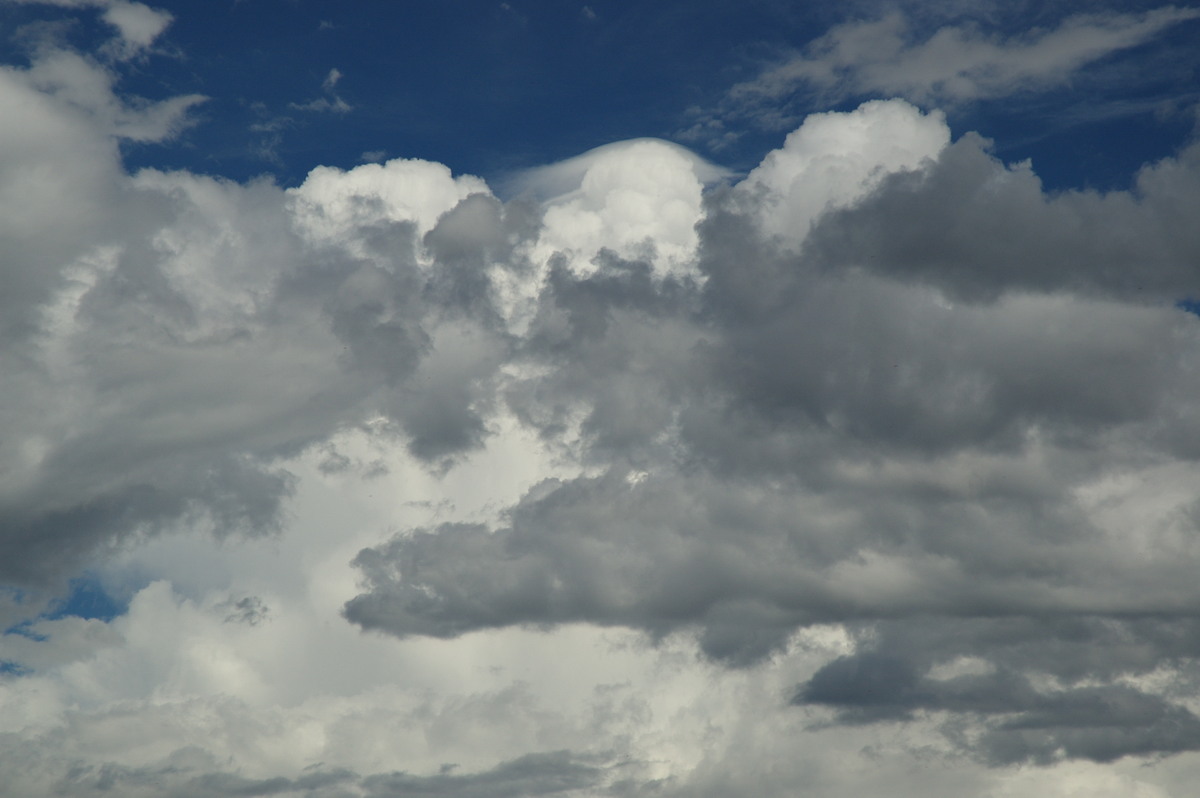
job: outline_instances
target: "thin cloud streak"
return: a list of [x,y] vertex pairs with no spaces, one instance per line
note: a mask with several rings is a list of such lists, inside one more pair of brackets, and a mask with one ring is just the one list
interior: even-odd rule
[[904,15],[896,11],[873,21],[843,23],[810,44],[803,53],[730,90],[731,101],[748,105],[776,100],[807,84],[834,99],[866,94],[904,97],[919,103],[952,104],[1045,88],[1069,82],[1074,72],[1113,53],[1145,43],[1169,27],[1200,17],[1196,9],[1166,7],[1139,14],[1098,14],[1067,17],[1055,29],[1004,39],[988,35],[973,25],[943,26],[925,40],[914,40]]
[[1064,18],[1053,28],[1004,37],[977,21],[941,25],[931,31],[915,30],[909,14],[895,10],[875,18],[838,24],[803,48],[765,67],[756,77],[733,85],[716,108],[693,108],[693,124],[679,133],[683,140],[699,142],[718,152],[731,145],[741,134],[735,128],[748,123],[769,130],[789,129],[799,121],[798,107],[828,107],[854,98],[901,97],[920,105],[950,110],[977,102],[1045,92],[1069,85],[1082,69],[1121,52],[1150,42],[1165,31],[1200,18],[1197,9],[1168,6],[1138,14],[1106,13],[1083,14]]

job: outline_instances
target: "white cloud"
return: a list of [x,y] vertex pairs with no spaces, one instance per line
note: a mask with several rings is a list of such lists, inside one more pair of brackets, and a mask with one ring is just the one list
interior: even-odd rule
[[118,60],[127,60],[145,52],[173,21],[173,16],[168,12],[150,7],[142,3],[125,0],[7,0],[11,2],[34,5],[50,5],[71,8],[103,8],[102,19],[118,31],[118,37],[101,49],[103,54]]
[[422,236],[432,229],[438,218],[472,193],[491,193],[486,183],[477,177],[466,175],[455,177],[447,167],[441,164],[415,159],[395,159],[382,164],[365,164],[346,171],[331,167],[318,167],[311,171],[302,185],[289,191],[296,225],[305,237],[315,242],[357,242],[356,231],[382,224],[405,222],[414,223],[417,235]]
[[118,30],[120,35],[117,51],[120,57],[129,58],[148,48],[170,24],[173,18],[169,13],[151,8],[141,3],[114,0],[104,9],[103,19]]
[[681,146],[654,139],[640,139],[603,146],[562,162],[528,171],[515,182],[515,187],[543,198],[546,204],[540,236],[531,256],[536,262],[546,262],[553,253],[562,253],[575,271],[585,273],[593,270],[592,260],[603,247],[624,258],[651,260],[658,275],[686,273],[695,255],[697,240],[694,227],[701,217],[701,196],[704,186],[731,177],[729,172],[704,161]]
[[81,113],[104,135],[141,142],[161,141],[175,136],[189,123],[187,111],[207,99],[199,95],[184,95],[156,102],[127,102],[114,93],[115,75],[90,59],[69,51],[59,50],[40,54],[26,71],[8,71],[12,79],[27,84],[39,92],[61,101],[59,113]]
[[1053,29],[1036,29],[1024,35],[1005,37],[989,33],[975,23],[941,26],[928,33],[912,31],[907,17],[898,10],[873,20],[845,22],[835,27],[799,52],[730,90],[724,110],[697,123],[694,133],[699,136],[721,132],[716,119],[728,114],[746,114],[774,124],[779,121],[779,103],[797,91],[809,90],[828,100],[859,96],[902,97],[923,104],[949,105],[1065,85],[1081,69],[1112,54],[1145,43],[1169,27],[1198,18],[1200,10],[1169,6],[1138,14],[1085,14],[1065,18]]
[[871,193],[888,175],[915,170],[933,162],[949,142],[950,132],[940,111],[926,115],[902,101],[877,101],[867,103],[850,113],[810,114],[799,128],[788,135],[782,147],[769,153],[738,187],[749,202],[762,204],[757,210],[766,233],[784,238],[796,246],[804,240],[812,223],[827,210],[847,207]]

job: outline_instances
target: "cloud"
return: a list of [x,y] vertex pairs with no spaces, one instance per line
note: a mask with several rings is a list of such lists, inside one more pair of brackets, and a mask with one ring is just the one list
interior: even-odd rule
[[545,262],[552,253],[562,253],[574,269],[588,271],[592,260],[603,247],[623,257],[649,258],[659,270],[674,271],[693,259],[696,241],[694,229],[701,215],[701,196],[704,186],[729,178],[732,173],[705,161],[679,145],[655,139],[639,139],[606,145],[562,162],[525,171],[508,187],[515,193],[527,193],[543,201],[542,228],[532,259]]
[[325,97],[316,98],[304,103],[289,103],[289,107],[298,110],[317,112],[329,112],[343,114],[353,110],[353,106],[351,106],[339,97],[334,96],[333,98]]
[[[918,621],[892,622],[881,639],[883,651],[867,649],[829,662],[799,688],[793,700],[798,705],[823,705],[836,709],[838,722],[851,724],[912,719],[915,713],[970,715],[979,720],[982,730],[968,736],[949,724],[945,732],[966,751],[993,766],[1020,763],[1048,764],[1068,757],[1108,762],[1130,755],[1166,754],[1196,749],[1200,742],[1200,718],[1176,696],[1164,697],[1127,683],[1106,683],[1063,688],[1036,686],[1031,677],[1052,673],[1070,683],[1085,674],[1093,678],[1157,666],[1142,657],[1169,658],[1194,656],[1190,645],[1182,648],[1151,640],[1167,628],[1091,618],[1050,622],[1057,633],[1074,633],[1071,638],[1055,642],[1040,656],[1031,649],[1046,643],[1044,622],[995,621],[973,624],[951,623],[964,637],[952,643],[946,630],[935,630]],[[1099,651],[1114,652],[1107,675],[1096,672]],[[933,678],[930,663],[940,661],[946,670]],[[1174,621],[1172,632],[1191,627],[1190,621]],[[933,644],[930,649],[916,651],[915,640]],[[1081,658],[1086,656],[1096,664],[1079,668]],[[977,665],[963,670],[964,655]],[[958,661],[942,659],[951,651],[958,653]],[[1054,655],[1066,656],[1065,662],[1053,662]],[[1132,654],[1134,662],[1120,660]]]
[[91,7],[103,9],[102,19],[118,31],[118,37],[107,44],[101,50],[102,54],[119,61],[128,60],[144,53],[173,21],[173,17],[169,12],[151,8],[142,3],[123,0],[10,0],[17,3],[58,6],[69,8],[84,8]]
[[[987,140],[967,135],[954,144],[929,172],[889,177],[886,187],[856,208],[828,215],[805,244],[816,261],[884,270],[891,276],[932,284],[961,299],[986,300],[1006,291],[1068,292],[1166,302],[1200,293],[1200,278],[1194,266],[1200,253],[1200,239],[1194,230],[1166,221],[1184,218],[1200,209],[1200,145],[1191,144],[1176,156],[1140,169],[1131,192],[1066,191],[1047,197],[1030,163],[1004,164],[990,154]],[[1074,268],[1061,268],[1066,261],[1077,264]]]
[[117,29],[120,34],[119,44],[115,46],[120,58],[127,59],[141,52],[150,46],[168,26],[173,18],[169,13],[134,2],[122,2],[118,0],[107,5],[103,15],[104,20]]
[[598,783],[603,770],[573,758],[568,751],[526,755],[479,773],[462,774],[450,773],[420,776],[401,772],[361,775],[345,769],[312,768],[294,777],[253,778],[220,769],[220,763],[199,748],[181,750],[159,761],[140,767],[127,767],[114,762],[97,765],[62,767],[61,776],[51,784],[32,782],[20,775],[11,785],[38,791],[47,789],[75,796],[111,795],[114,789],[127,796],[187,796],[191,798],[222,798],[226,796],[309,796],[313,798],[340,798],[353,788],[354,794],[374,798],[397,795],[472,798],[476,796],[518,796],[571,795]]
[[51,97],[60,102],[55,113],[83,116],[104,135],[139,142],[156,142],[172,138],[188,125],[187,111],[207,99],[200,95],[185,95],[155,102],[137,100],[126,102],[114,93],[115,75],[85,56],[63,50],[42,52],[33,62],[28,70],[6,70],[7,91],[20,91],[13,84],[23,84],[39,93],[42,98]]
[[303,103],[289,103],[288,107],[298,110],[317,112],[330,112],[340,114],[348,113],[354,108],[347,103],[336,93],[335,88],[344,76],[342,72],[336,68],[332,68],[322,82],[321,88],[325,95]]
[[921,173],[921,168],[935,161],[950,139],[944,116],[939,111],[926,115],[904,103],[878,101],[865,103],[852,113],[812,114],[786,138],[782,147],[769,153],[737,188],[750,202],[762,205],[755,210],[765,233],[799,243],[807,237],[811,223],[833,208],[853,207],[863,198],[871,195],[883,179],[902,174]]
[[[487,195],[487,185],[475,178],[453,178],[442,165],[398,161],[349,171],[315,170],[303,185],[286,192],[265,181],[244,185],[178,172],[123,173],[114,138],[160,136],[189,98],[131,112],[116,97],[109,74],[80,56],[56,50],[42,54],[29,69],[0,73],[0,103],[22,108],[2,130],[7,167],[0,192],[4,206],[5,288],[5,469],[0,481],[5,577],[27,586],[43,586],[66,574],[99,548],[198,523],[220,535],[277,530],[282,502],[294,485],[279,461],[348,427],[379,417],[411,435],[411,446],[439,462],[480,444],[487,403],[481,396],[503,348],[481,328],[491,296],[477,287],[480,252],[491,244],[461,220],[470,203],[438,229],[438,219],[472,193]],[[504,247],[503,210],[485,203],[473,220],[493,214]],[[431,271],[423,237],[447,266]],[[409,377],[428,387],[409,390]]]
[[960,102],[999,96],[1061,83],[1073,72],[1116,51],[1139,45],[1168,27],[1200,16],[1195,9],[1165,7],[1138,14],[1079,15],[1065,18],[1057,28],[1008,39],[989,38],[973,26],[942,27],[922,42],[910,40],[904,17],[896,12],[873,21],[843,23],[810,44],[806,55],[787,62],[730,91],[733,98],[778,98],[792,92],[798,84],[807,83],[843,95],[876,94],[903,96],[918,102]]
[[[1091,13],[1063,17],[1051,28],[1034,28],[1017,35],[1004,35],[984,19],[963,21],[939,19],[937,27],[918,27],[910,14],[895,10],[876,18],[843,22],[806,45],[802,51],[787,55],[751,79],[733,85],[716,109],[692,109],[693,125],[680,133],[685,140],[701,141],[718,151],[738,137],[732,120],[747,120],[768,130],[787,129],[798,121],[794,98],[803,95],[823,107],[850,99],[901,97],[919,104],[951,109],[964,104],[1050,90],[1067,85],[1084,68],[1120,52],[1142,45],[1171,27],[1196,20],[1200,10],[1167,6],[1139,13]],[[977,7],[968,12],[983,18]]]
[[500,765],[492,772],[476,775],[459,775],[449,774],[430,777],[413,777],[406,774],[376,775],[363,781],[369,796],[404,795],[507,796],[535,796],[561,794],[592,787],[597,783],[600,770],[582,762],[572,761],[569,751],[526,756]]
[[[986,156],[971,136],[949,146],[944,122],[898,101],[813,118],[739,185],[710,194],[698,229],[696,280],[657,276],[647,261],[599,254],[590,273],[552,266],[518,357],[530,370],[509,383],[508,403],[548,438],[575,441],[577,455],[600,473],[540,484],[509,510],[503,526],[453,523],[405,531],[358,554],[365,590],[345,606],[347,618],[369,629],[450,639],[480,629],[584,622],[640,628],[656,640],[693,629],[709,658],[747,668],[784,649],[796,629],[815,623],[885,624],[896,618],[941,617],[986,630],[996,616],[1071,619],[1153,615],[1184,624],[1195,596],[1188,574],[1195,509],[1188,485],[1197,473],[1190,431],[1197,391],[1190,356],[1200,329],[1171,303],[1154,303],[1120,280],[1105,292],[1072,293],[1098,265],[1074,244],[1080,225],[1044,221],[1045,238],[1028,238],[1058,202],[1114,215],[1090,224],[1111,229],[1143,215],[1161,225],[1185,218],[1186,192],[1163,202],[1144,193],[1048,197],[1025,181],[1005,200],[1010,170]],[[1049,761],[1060,755],[1098,759],[1196,749],[1191,710],[1164,696],[1117,683],[1147,674],[1160,659],[1133,660],[1104,673],[1094,663],[1070,672],[1030,661],[1012,663],[1010,682],[961,682],[936,692],[906,660],[861,654],[819,672],[801,695],[806,703],[866,708],[858,721],[905,717],[915,709],[985,719],[986,735],[968,746],[986,762]],[[827,230],[845,229],[846,241],[872,241],[872,226],[923,213],[905,190],[945,197],[965,151],[986,164],[990,190],[962,199],[922,230],[896,222],[936,252],[956,212],[1012,227],[971,239],[982,254],[1003,237],[1057,260],[1054,286],[967,269],[960,279],[988,287],[989,302],[956,302],[965,292],[888,267],[891,244],[846,259],[824,243]],[[1034,689],[999,722],[995,706],[1040,672],[1054,672],[1063,688]],[[964,638],[941,649],[924,668],[998,653]],[[1160,174],[1189,175],[1189,151],[1147,170],[1144,187]],[[1130,717],[1087,715],[1084,707],[1110,701]],[[1005,217],[986,211],[989,201],[1011,202],[1021,213]],[[1148,649],[1170,657],[1165,640]]]
[[[297,187],[122,166],[118,140],[166,137],[187,118],[179,103],[139,107],[94,60],[51,47],[23,69],[0,72],[0,102],[23,115],[0,115],[0,243],[6,254],[0,298],[0,572],[8,584],[0,675],[0,781],[28,794],[495,795],[791,795],[802,779],[819,796],[884,792],[906,773],[930,794],[1009,794],[1033,780],[1046,795],[1102,782],[1101,763],[1129,795],[1193,783],[1186,762],[1143,773],[1139,761],[1200,749],[1194,694],[1198,445],[1197,319],[1174,304],[1194,292],[1196,148],[1146,166],[1132,191],[1045,193],[1032,165],[1003,165],[974,134],[953,141],[944,116],[895,99],[810,117],[742,180],[662,140],[625,141],[516,177],[505,202],[481,179],[420,159],[313,169]],[[110,620],[46,616],[44,601],[86,565],[126,609]],[[1164,26],[1184,11],[1080,20],[1020,45],[1058,65],[1071,36]],[[1012,764],[1061,765],[1064,777],[1045,784]],[[1018,45],[1003,41],[979,48],[995,60]],[[944,762],[912,777],[913,761]]]
[[[338,551],[337,543],[317,524],[296,531],[305,543],[246,541],[227,563],[267,588],[258,599],[272,610],[253,624],[230,619],[230,609],[255,604],[211,587],[211,555],[196,546],[177,566],[179,575],[206,586],[202,599],[189,599],[161,580],[136,591],[126,612],[108,623],[71,618],[35,622],[26,636],[2,638],[7,653],[37,670],[18,679],[0,678],[0,779],[29,795],[51,794],[59,786],[86,795],[119,788],[129,795],[206,794],[243,788],[247,793],[341,795],[348,789],[385,796],[398,791],[449,795],[566,794],[588,787],[600,789],[623,778],[642,778],[648,767],[628,740],[664,731],[677,709],[687,706],[704,685],[685,674],[657,698],[641,697],[624,681],[645,679],[662,667],[629,640],[580,627],[555,637],[533,634],[473,640],[474,655],[436,645],[399,646],[361,634],[322,611],[318,571],[295,569],[290,557],[323,559]],[[333,484],[310,498],[323,504],[348,493]],[[184,535],[155,544],[168,547],[189,543]],[[551,686],[556,697],[548,701],[543,688]],[[360,538],[364,530],[342,529]]]

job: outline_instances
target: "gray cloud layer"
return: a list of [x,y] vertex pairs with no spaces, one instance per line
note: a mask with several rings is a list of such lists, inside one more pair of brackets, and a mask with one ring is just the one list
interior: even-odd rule
[[[266,797],[342,798],[350,795],[372,798],[439,796],[446,798],[515,798],[527,796],[570,795],[598,784],[606,776],[607,763],[592,763],[563,751],[530,754],[477,773],[458,774],[454,765],[446,765],[440,774],[421,776],[400,772],[361,775],[345,769],[330,769],[318,766],[297,777],[251,778],[223,770],[203,749],[180,750],[157,764],[134,768],[111,763],[100,765],[83,765],[64,762],[45,763],[47,747],[27,747],[24,753],[47,769],[61,773],[52,788],[55,795],[85,797],[117,794],[160,798],[225,798],[229,796]],[[22,773],[10,773],[10,785],[22,787]]]
[[829,214],[807,242],[815,264],[862,267],[884,275],[923,281],[965,300],[990,300],[1005,292],[1067,293],[1162,302],[1200,294],[1196,264],[1200,256],[1200,232],[1184,221],[1200,214],[1196,185],[1200,177],[1200,144],[1187,147],[1177,157],[1143,168],[1130,192],[1070,191],[1047,197],[1029,163],[1005,167],[987,152],[988,142],[966,135],[949,149],[927,173],[894,176],[885,188],[860,206]]
[[[1165,697],[1120,681],[1121,676],[1168,666],[1191,670],[1195,621],[1188,619],[1126,621],[1109,617],[1084,616],[1033,620],[1026,618],[888,621],[872,632],[879,637],[858,653],[829,662],[796,691],[794,704],[835,708],[837,722],[850,724],[908,720],[920,715],[952,718],[944,721],[943,732],[965,750],[992,766],[1019,763],[1049,764],[1063,758],[1084,758],[1107,763],[1124,756],[1166,754],[1195,750],[1200,743],[1200,718],[1182,702],[1191,679],[1182,679]],[[976,667],[955,675],[930,676],[934,664],[965,655],[978,658]],[[1067,687],[1045,687],[1047,674]],[[979,726],[970,729],[960,721],[971,717]]]
[[[756,198],[733,190],[711,194],[700,234],[698,279],[652,279],[650,264],[603,255],[589,276],[554,270],[540,293],[535,320],[514,355],[534,375],[509,381],[505,398],[550,439],[578,424],[582,458],[603,473],[539,486],[512,508],[504,528],[458,525],[408,532],[358,555],[367,590],[346,606],[346,617],[370,629],[450,638],[483,627],[582,621],[642,628],[654,637],[695,629],[708,656],[743,666],[782,649],[796,627],[818,622],[851,622],[916,638],[943,624],[961,633],[940,638],[920,663],[862,644],[863,653],[831,663],[796,694],[798,703],[837,708],[839,723],[905,718],[917,712],[976,718],[984,731],[964,736],[948,721],[946,735],[991,764],[1166,753],[1200,747],[1200,720],[1178,700],[1130,683],[1167,663],[1184,679],[1196,652],[1177,643],[1195,608],[1197,370],[1194,362],[1200,325],[1172,301],[1192,294],[1198,277],[1190,212],[1200,198],[1194,148],[1146,169],[1133,193],[1044,195],[1030,170],[996,162],[979,138],[967,136],[919,171],[897,173],[863,201],[821,217],[801,246],[762,230]],[[987,663],[988,674],[931,681],[925,673],[967,656]],[[1036,651],[1065,634],[1072,658],[1050,661]],[[1114,635],[1129,637],[1137,656],[1109,657]],[[1032,686],[1044,676],[1060,680],[1058,689]]]

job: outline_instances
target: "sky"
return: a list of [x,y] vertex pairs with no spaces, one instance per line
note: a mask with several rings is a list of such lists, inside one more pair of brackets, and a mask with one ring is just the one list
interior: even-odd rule
[[1200,5],[1140,3],[590,1],[0,0],[0,796],[375,798],[850,798],[1191,798],[1200,774]]

